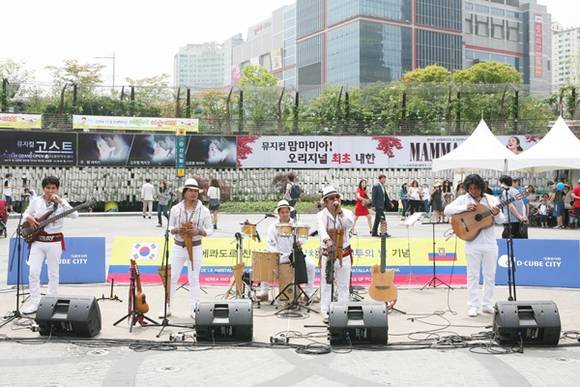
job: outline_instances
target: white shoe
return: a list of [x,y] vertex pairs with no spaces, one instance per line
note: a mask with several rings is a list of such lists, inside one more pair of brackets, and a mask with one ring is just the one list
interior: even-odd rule
[[470,307],[467,313],[468,316],[471,317],[476,317],[478,315],[477,308],[473,307],[471,309]]
[[161,309],[158,315],[159,320],[160,319],[163,319],[165,317],[170,317],[171,315],[170,307],[168,304],[167,308],[166,315],[164,314],[165,310],[163,309]]
[[30,302],[31,303],[26,304],[21,310],[22,314],[32,314],[36,313],[38,308],[38,305],[39,304]]
[[483,306],[481,309],[482,312],[484,313],[493,314],[495,313],[495,309],[493,307],[489,306]]

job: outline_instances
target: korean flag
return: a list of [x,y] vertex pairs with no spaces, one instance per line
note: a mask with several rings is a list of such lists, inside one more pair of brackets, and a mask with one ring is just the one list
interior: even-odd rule
[[132,247],[131,258],[138,260],[155,260],[158,255],[158,244],[153,242],[149,243],[134,243]]

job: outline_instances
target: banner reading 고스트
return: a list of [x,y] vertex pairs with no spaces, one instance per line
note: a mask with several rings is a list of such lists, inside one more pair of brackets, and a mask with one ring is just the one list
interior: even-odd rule
[[[349,136],[238,136],[238,167],[245,168],[311,168],[315,169],[326,168],[430,168],[433,159],[443,156],[458,147],[469,136],[375,136],[371,137]],[[522,152],[532,146],[539,140],[538,136],[498,136],[499,140],[516,153]]]
[[77,145],[76,138],[76,134],[70,133],[65,133],[17,131],[0,131],[0,164],[17,165],[37,165],[60,166],[72,166],[76,165],[76,149]]

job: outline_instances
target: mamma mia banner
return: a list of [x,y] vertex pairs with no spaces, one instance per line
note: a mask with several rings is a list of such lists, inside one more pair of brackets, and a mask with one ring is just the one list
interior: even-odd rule
[[[459,146],[469,136],[376,136],[372,137],[350,136],[341,137],[335,136],[238,136],[238,166],[244,168],[349,168],[430,168],[433,160],[450,152]],[[539,140],[539,136],[498,136],[499,140],[516,153],[520,152],[532,146]]]

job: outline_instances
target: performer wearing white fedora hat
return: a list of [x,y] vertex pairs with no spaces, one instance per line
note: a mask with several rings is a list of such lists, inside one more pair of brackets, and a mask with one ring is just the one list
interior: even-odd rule
[[[178,282],[184,263],[187,263],[189,283],[192,301],[192,317],[201,292],[199,279],[203,253],[201,243],[202,238],[210,235],[214,232],[210,212],[199,199],[199,193],[203,192],[194,178],[188,178],[182,188],[182,196],[183,200],[171,208],[169,222],[169,229],[174,238],[175,245],[172,250],[171,261],[171,288],[170,299],[173,301]],[[192,256],[190,257],[187,245],[192,246]],[[169,308],[171,301],[167,307],[167,316],[171,314]],[[161,311],[160,318],[164,317]]]
[[[277,225],[284,224],[295,225],[295,221],[291,218],[291,214],[294,209],[287,200],[280,200],[277,205],[275,212],[278,216],[278,220],[271,224],[268,230],[268,250],[281,253],[279,260],[279,264],[290,264],[290,256],[293,251],[293,239],[289,237],[283,237],[278,234],[277,229]],[[308,281],[304,289],[307,297],[311,298],[314,292],[313,286],[315,275],[316,265],[308,256],[305,259]],[[261,293],[259,296],[265,298],[271,285],[262,280],[261,287]]]
[[353,213],[349,210],[341,208],[341,197],[335,188],[331,186],[324,187],[322,199],[323,208],[317,215],[318,230],[320,237],[322,254],[320,271],[321,271],[320,281],[321,297],[320,306],[323,319],[327,321],[330,304],[332,299],[331,288],[331,283],[327,283],[326,276],[326,272],[330,268],[326,266],[329,259],[328,252],[336,248],[335,244],[341,233],[342,235],[342,247],[341,256],[334,260],[334,282],[336,285],[339,303],[347,303],[349,300],[349,287],[351,267],[352,251],[350,247],[349,237],[349,233],[353,226],[354,222]]

